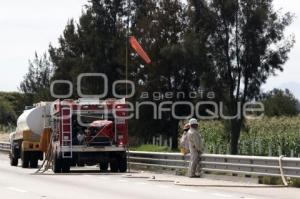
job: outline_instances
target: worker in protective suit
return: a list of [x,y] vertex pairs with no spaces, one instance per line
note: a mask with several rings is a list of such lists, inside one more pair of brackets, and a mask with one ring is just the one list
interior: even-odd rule
[[184,156],[185,155],[189,153],[189,143],[188,139],[187,134],[190,128],[189,122],[187,125],[186,123],[183,129],[183,134],[180,140],[180,144],[181,152]]
[[200,159],[203,152],[204,151],[202,138],[199,132],[198,131],[198,121],[194,118],[189,121],[190,127],[190,129],[187,134],[189,147],[191,157],[190,162],[188,176],[191,177],[199,177],[201,176],[196,176],[196,171],[200,166]]

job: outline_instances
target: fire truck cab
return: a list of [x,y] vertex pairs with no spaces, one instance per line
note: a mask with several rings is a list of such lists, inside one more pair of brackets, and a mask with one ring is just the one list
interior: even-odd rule
[[118,100],[114,99],[110,99],[102,101],[98,99],[79,99],[77,100],[58,100],[53,103],[50,117],[51,121],[52,137],[52,170],[56,173],[65,173],[69,172],[71,166],[98,165],[101,171],[106,171],[110,167],[111,172],[126,172],[127,168],[127,157],[126,155],[128,139],[127,120],[125,119],[126,113],[126,106],[125,99]]

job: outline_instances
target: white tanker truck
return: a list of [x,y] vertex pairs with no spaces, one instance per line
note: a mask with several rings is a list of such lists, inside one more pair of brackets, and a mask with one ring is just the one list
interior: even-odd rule
[[44,131],[45,128],[50,127],[49,118],[50,114],[50,110],[51,102],[42,102],[37,104],[33,107],[28,107],[24,111],[19,117],[17,121],[17,126],[16,131],[10,134],[10,142],[11,146],[10,157],[10,162],[11,166],[18,166],[18,160],[20,157],[22,164],[20,165],[24,168],[28,168],[30,166],[32,168],[37,168],[38,164],[38,160],[43,160],[43,152],[40,147],[41,135]]

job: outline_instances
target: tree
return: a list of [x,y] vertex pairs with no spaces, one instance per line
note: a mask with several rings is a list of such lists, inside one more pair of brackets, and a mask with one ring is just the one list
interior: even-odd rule
[[299,102],[291,92],[287,89],[283,90],[277,89],[273,89],[273,90],[264,94],[263,93],[263,98],[262,100],[264,104],[265,108],[265,115],[270,116],[268,117],[279,116],[296,116],[300,113],[299,112],[298,108]]
[[[17,117],[23,113],[25,106],[29,106],[32,105],[32,99],[25,94],[17,92],[0,92],[0,99],[5,100],[3,101],[9,102],[9,103],[11,106]],[[13,121],[13,123],[16,123],[16,121]]]
[[[131,57],[131,79],[135,81],[138,88],[139,93],[147,92],[151,98],[143,99],[136,99],[137,101],[150,100],[154,101],[158,105],[166,102],[163,108],[171,110],[172,104],[179,101],[192,102],[189,93],[198,89],[200,85],[199,79],[201,72],[206,64],[201,62],[203,55],[203,51],[200,51],[202,42],[193,37],[192,31],[189,27],[189,20],[187,6],[180,1],[164,0],[159,1],[135,1],[134,7],[136,11],[133,17],[132,34],[136,36],[149,54],[152,60],[151,65],[143,65],[138,57],[134,56]],[[153,107],[143,110],[143,116],[139,118],[140,132],[149,131],[153,133],[159,133],[173,138],[173,144],[172,148],[177,149],[179,120],[173,116],[171,111],[164,111],[160,120],[153,119]],[[189,108],[186,106],[176,106],[176,114],[181,116],[188,115]],[[153,93],[161,93],[160,99],[155,100],[151,97]],[[180,92],[185,94],[179,98],[177,94]],[[172,93],[172,97],[166,97],[167,93]],[[151,128],[144,128],[148,126]]]
[[48,100],[51,98],[50,91],[50,85],[52,74],[52,64],[49,58],[45,53],[42,57],[38,57],[37,53],[35,53],[35,57],[33,61],[29,61],[29,70],[27,74],[25,75],[23,80],[20,85],[20,90],[33,100],[31,101],[33,102],[37,102],[43,100]]
[[[273,0],[214,0],[210,1],[202,0],[191,0],[190,2],[195,11],[195,29],[200,33],[208,34],[207,45],[209,52],[210,65],[216,73],[215,80],[215,84],[222,90],[221,95],[224,100],[226,110],[229,115],[234,116],[238,115],[238,108],[248,102],[256,98],[259,94],[261,85],[265,83],[268,78],[277,72],[283,70],[283,66],[294,43],[294,39],[285,37],[284,32],[287,26],[291,24],[293,16],[289,13],[282,15],[273,9]],[[244,115],[234,117],[229,121],[230,127],[231,154],[238,154],[238,143],[243,122],[244,122]]]
[[[123,0],[115,0],[111,1],[103,0],[92,0],[86,7],[86,9],[80,18],[78,23],[74,22],[74,20],[70,20],[65,28],[63,35],[59,39],[59,47],[50,46],[49,52],[54,65],[54,75],[53,80],[59,79],[68,80],[72,82],[74,86],[74,93],[73,97],[78,97],[76,90],[78,75],[82,73],[105,73],[109,79],[108,86],[110,88],[115,80],[123,79],[125,67],[125,49],[126,43],[124,19],[125,1]],[[81,89],[84,94],[90,94],[94,95],[103,91],[103,82],[101,82],[96,78],[90,78],[85,80]],[[109,89],[108,97],[112,97],[111,89]],[[63,88],[60,90],[64,90],[67,88]],[[68,93],[66,90],[64,93]]]
[[0,124],[7,126],[11,126],[16,120],[16,113],[14,111],[12,106],[9,101],[6,100],[2,98],[0,98]]

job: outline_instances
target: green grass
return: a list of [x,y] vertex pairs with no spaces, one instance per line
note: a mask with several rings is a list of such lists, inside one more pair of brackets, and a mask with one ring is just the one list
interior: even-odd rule
[[[283,183],[281,177],[271,177],[265,176],[263,177],[259,177],[259,182],[260,184],[273,185],[283,185]],[[300,179],[291,178],[287,178],[288,185],[291,187],[295,187],[299,188],[300,186]]]
[[163,146],[157,146],[148,144],[144,144],[146,145],[142,145],[137,147],[131,147],[130,150],[135,151],[141,151],[156,152],[171,152],[173,151],[168,148],[169,147]]
[[300,188],[300,179],[289,179],[288,182],[291,187],[295,187]]
[[262,177],[259,177],[259,184],[272,185],[283,185],[283,183],[281,177],[273,177],[266,176]]

